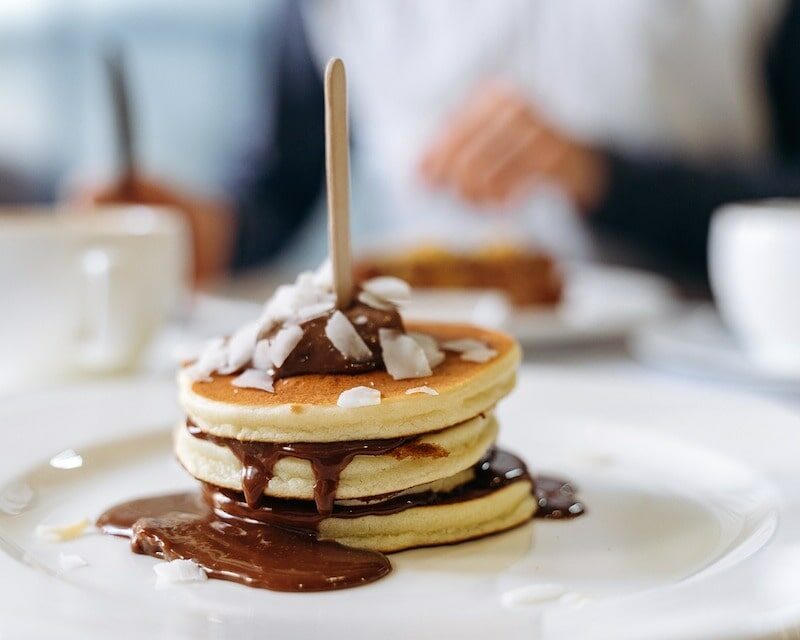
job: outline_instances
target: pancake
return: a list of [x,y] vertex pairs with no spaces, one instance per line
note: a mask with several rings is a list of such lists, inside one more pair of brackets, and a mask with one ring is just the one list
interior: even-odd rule
[[458,474],[454,482],[444,482],[445,486],[425,490],[418,486],[400,495],[384,496],[378,501],[339,501],[330,516],[320,516],[312,502],[264,498],[254,507],[244,503],[242,494],[204,484],[203,499],[220,516],[268,526],[314,529],[320,540],[333,540],[354,548],[391,552],[414,547],[446,544],[476,538],[508,529],[529,520],[538,510],[540,492],[534,490],[534,483],[523,462],[511,452],[493,448],[486,456],[469,470],[470,475]]
[[[400,491],[449,477],[469,468],[483,457],[496,438],[498,426],[493,414],[487,413],[440,431],[423,435],[385,455],[357,455],[341,472],[335,498],[340,499],[368,497]],[[242,491],[242,465],[229,448],[191,435],[182,422],[175,430],[174,447],[177,457],[186,470],[197,479],[219,487]],[[264,492],[267,496],[310,500],[314,498],[315,478],[309,461],[292,457],[284,457],[275,464],[273,475]]]
[[[388,438],[436,431],[470,419],[492,407],[514,387],[521,352],[516,340],[502,333],[465,325],[407,323],[408,330],[430,334],[441,341],[468,338],[481,340],[497,351],[497,356],[484,363],[467,362],[459,354],[447,352],[445,362],[435,368],[429,377],[395,381],[385,370],[351,375],[305,375],[278,380],[275,384],[275,393],[233,387],[230,383],[233,377],[218,375],[210,382],[194,382],[182,371],[179,375],[180,401],[187,413],[200,428],[214,435],[252,441],[277,442],[324,442]],[[338,396],[344,391],[357,386],[373,387],[381,391],[382,399],[379,405],[351,408],[337,407]],[[406,394],[406,390],[425,385],[434,388],[440,395]]]
[[530,520],[536,511],[536,501],[532,493],[532,482],[521,480],[480,497],[455,503],[414,507],[389,515],[371,515],[358,518],[326,518],[319,524],[319,535],[321,540],[334,540],[342,544],[356,548],[387,552],[401,551],[405,549],[455,543],[478,538],[510,529]]

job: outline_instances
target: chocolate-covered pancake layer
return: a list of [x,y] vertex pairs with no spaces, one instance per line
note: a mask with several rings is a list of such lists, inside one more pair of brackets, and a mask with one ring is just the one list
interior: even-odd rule
[[174,437],[175,452],[182,465],[198,480],[219,486],[244,492],[251,504],[263,493],[279,498],[317,499],[321,510],[326,511],[334,497],[341,500],[395,492],[450,477],[470,467],[483,457],[496,438],[498,428],[493,413],[479,415],[463,423],[433,433],[375,440],[314,443],[266,443],[224,438],[209,434],[195,425],[190,430],[182,425],[176,427]]

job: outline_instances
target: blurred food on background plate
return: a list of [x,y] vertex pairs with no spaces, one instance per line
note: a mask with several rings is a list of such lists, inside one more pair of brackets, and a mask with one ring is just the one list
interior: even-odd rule
[[564,287],[563,277],[554,258],[539,250],[506,244],[492,244],[476,249],[452,249],[434,244],[425,244],[415,248],[377,255],[363,256],[356,266],[356,279],[360,281],[379,276],[395,276],[408,282],[412,287],[438,289],[464,289],[497,290],[503,292],[515,307],[553,307],[561,301]]

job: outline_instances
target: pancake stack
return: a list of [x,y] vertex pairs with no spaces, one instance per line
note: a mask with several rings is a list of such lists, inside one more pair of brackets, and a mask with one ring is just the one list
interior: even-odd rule
[[537,507],[531,479],[520,459],[494,448],[498,428],[494,405],[512,390],[520,357],[520,347],[507,335],[466,325],[419,324],[404,326],[394,304],[407,296],[407,285],[391,277],[364,282],[357,303],[343,313],[333,310],[331,286],[320,273],[301,275],[295,284],[279,289],[260,320],[224,340],[212,343],[197,361],[186,365],[179,373],[180,401],[187,418],[175,429],[174,446],[178,460],[203,486],[203,497],[220,517],[313,530],[318,539],[335,541],[351,547],[385,552],[468,540],[505,530],[530,520]]

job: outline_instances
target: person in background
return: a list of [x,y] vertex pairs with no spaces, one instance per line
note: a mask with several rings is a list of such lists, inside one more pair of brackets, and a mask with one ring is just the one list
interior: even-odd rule
[[[322,69],[329,55],[342,57],[348,66],[354,151],[354,183],[368,185],[373,195],[367,216],[379,217],[386,234],[423,225],[434,234],[483,236],[497,226],[515,236],[546,237],[554,222],[541,211],[558,209],[580,230],[612,235],[653,256],[702,271],[710,216],[716,207],[731,200],[800,196],[800,2],[771,0],[690,0],[682,2],[519,0],[442,0],[434,3],[409,0],[319,0],[285,3],[276,86],[264,87],[265,126],[254,134],[254,153],[224,199],[209,202],[145,179],[133,186],[136,200],[176,206],[191,220],[195,238],[197,275],[201,278],[261,263],[280,251],[309,214],[322,191],[324,168]],[[91,194],[96,202],[114,201],[121,195],[112,187]]]

